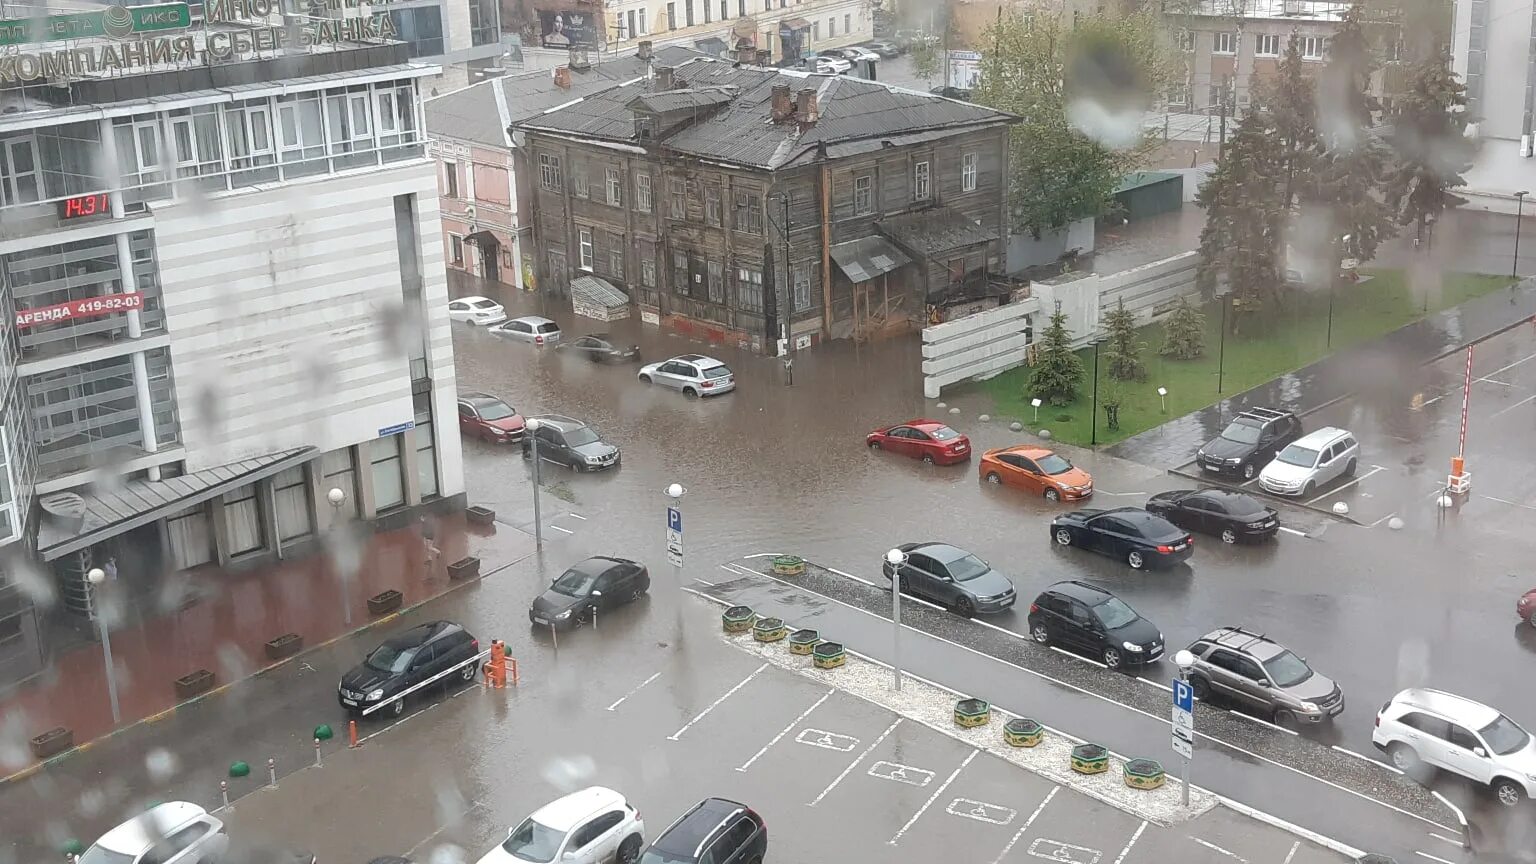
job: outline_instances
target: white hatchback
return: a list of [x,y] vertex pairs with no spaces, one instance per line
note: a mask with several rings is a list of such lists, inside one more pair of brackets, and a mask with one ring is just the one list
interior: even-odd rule
[[186,802],[167,802],[156,806],[137,817],[121,824],[107,832],[77,859],[80,864],[138,864],[151,861],[161,864],[190,864],[194,862],[217,860],[226,852],[229,842],[223,823],[200,806]]
[[638,811],[627,803],[623,796],[610,789],[594,786],[567,795],[542,807],[509,832],[506,840],[480,858],[478,864],[521,864],[525,862],[575,864],[634,864],[644,844],[644,824]]
[[1372,736],[1374,746],[1385,751],[1393,765],[1406,772],[1423,765],[1456,773],[1492,789],[1500,803],[1510,807],[1536,795],[1536,740],[1525,730],[1498,710],[1469,699],[1426,687],[1402,690],[1378,712]]
[[556,322],[540,316],[526,316],[507,321],[491,330],[494,334],[525,342],[541,345],[558,343],[561,338],[561,330]]
[[467,322],[473,325],[493,325],[506,320],[507,316],[504,307],[500,304],[488,298],[480,296],[472,296],[452,300],[448,306],[450,320]]
[[1307,434],[1284,448],[1259,474],[1259,484],[1265,491],[1278,495],[1308,497],[1318,488],[1342,477],[1353,476],[1358,464],[1359,444],[1350,432],[1333,427],[1324,427]]

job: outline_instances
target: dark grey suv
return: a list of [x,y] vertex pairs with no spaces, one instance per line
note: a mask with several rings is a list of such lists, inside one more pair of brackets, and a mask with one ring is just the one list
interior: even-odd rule
[[593,427],[573,418],[557,415],[539,415],[529,419],[529,426],[535,428],[531,435],[525,434],[522,440],[522,451],[525,458],[531,457],[532,447],[531,437],[538,436],[539,459],[567,465],[577,471],[592,471],[619,467],[621,458],[619,448],[601,439]]
[[1276,723],[1283,726],[1320,723],[1341,714],[1345,706],[1342,690],[1330,679],[1314,672],[1304,659],[1268,637],[1236,627],[1224,627],[1213,631],[1192,644],[1189,649],[1197,660],[1189,675],[1194,694],[1203,701],[1214,700],[1230,703],[1249,711],[1272,716]]

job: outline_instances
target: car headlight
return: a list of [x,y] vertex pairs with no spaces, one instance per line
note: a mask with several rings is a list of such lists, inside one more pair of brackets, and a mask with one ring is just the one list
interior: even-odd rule
[[1202,458],[1206,456],[1205,452],[1202,447],[1201,449],[1197,450],[1197,457]]
[[1536,773],[1526,773],[1526,778],[1532,782],[1536,782]]
[[563,620],[569,618],[572,613],[572,610],[568,609],[555,616],[557,620]]
[[1254,528],[1259,528],[1264,527],[1267,521],[1257,521],[1253,522],[1247,523],[1247,527]]
[[1136,653],[1140,653],[1144,651],[1143,647],[1128,641],[1122,643],[1124,649]]
[[1299,706],[1305,711],[1312,713],[1318,712],[1319,708],[1315,703],[1307,701],[1302,701]]
[[365,699],[368,701],[376,701],[382,698],[384,694],[383,688],[378,688],[366,694]]
[[600,457],[588,456],[583,458],[587,464],[598,464],[602,461]]
[[1226,459],[1226,463],[1232,465],[1236,465],[1241,463],[1242,459],[1239,457],[1235,457]]

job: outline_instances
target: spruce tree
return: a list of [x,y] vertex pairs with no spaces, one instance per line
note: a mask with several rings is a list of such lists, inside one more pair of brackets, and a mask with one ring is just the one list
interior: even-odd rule
[[1200,188],[1196,201],[1206,211],[1207,221],[1201,235],[1196,280],[1204,297],[1213,297],[1218,281],[1224,276],[1232,292],[1234,313],[1228,323],[1235,334],[1245,320],[1275,309],[1281,285],[1280,248],[1287,210],[1282,199],[1283,155],[1274,121],[1266,110],[1252,110],[1241,119],[1221,161]]
[[1425,221],[1430,217],[1439,218],[1445,209],[1458,206],[1466,200],[1448,191],[1464,184],[1463,173],[1470,168],[1470,145],[1465,138],[1465,88],[1451,71],[1448,53],[1443,51],[1411,68],[1407,91],[1400,101],[1391,144],[1397,156],[1397,168],[1386,187],[1386,200],[1402,225],[1415,224],[1416,237],[1422,238]]
[[1277,74],[1260,92],[1262,108],[1269,113],[1274,124],[1281,164],[1281,204],[1289,211],[1307,192],[1306,186],[1318,154],[1317,108],[1313,81],[1308,74],[1301,55],[1299,36],[1293,31],[1278,67]]
[[1108,338],[1106,352],[1110,376],[1115,379],[1140,381],[1146,379],[1146,370],[1139,356],[1141,345],[1137,338],[1135,314],[1126,309],[1122,298],[1115,308],[1103,316]]
[[1055,406],[1064,406],[1074,401],[1084,373],[1082,360],[1072,348],[1066,326],[1066,317],[1058,303],[1042,336],[1036,362],[1029,383],[1030,396],[1040,398]]
[[1202,356],[1204,347],[1203,343],[1205,322],[1205,315],[1197,305],[1189,303],[1187,297],[1181,297],[1165,325],[1166,336],[1164,344],[1159,350],[1159,355],[1188,361]]

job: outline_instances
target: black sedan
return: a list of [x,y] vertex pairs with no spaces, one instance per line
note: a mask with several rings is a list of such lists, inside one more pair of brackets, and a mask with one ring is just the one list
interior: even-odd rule
[[1083,509],[1060,515],[1053,520],[1050,528],[1052,540],[1062,546],[1080,546],[1124,561],[1134,569],[1170,566],[1189,558],[1193,550],[1193,537],[1167,520],[1140,508],[1125,507],[1113,509]]
[[1198,491],[1180,490],[1158,493],[1149,499],[1146,506],[1148,511],[1184,529],[1220,536],[1223,542],[1230,544],[1243,540],[1265,540],[1274,537],[1279,527],[1278,513],[1251,496],[1226,489],[1204,489]]
[[561,345],[559,350],[583,356],[595,363],[622,363],[639,362],[640,356],[638,344],[616,342],[608,333],[596,333],[583,336]]
[[536,625],[570,629],[592,620],[597,614],[634,601],[647,593],[650,585],[649,575],[645,566],[629,559],[601,556],[587,559],[574,565],[554,581],[533,603],[529,612],[530,621]]

